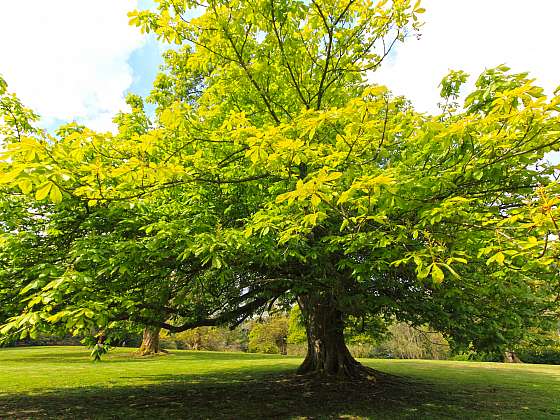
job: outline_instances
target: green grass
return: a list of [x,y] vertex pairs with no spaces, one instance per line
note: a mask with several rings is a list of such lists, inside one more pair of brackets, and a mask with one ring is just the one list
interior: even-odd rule
[[230,418],[379,418],[383,419],[418,418],[513,418],[536,419],[560,418],[560,366],[405,360],[363,360],[367,365],[399,377],[370,384],[339,383],[335,382],[319,383],[315,379],[298,377],[292,373],[302,359],[292,357],[253,354],[176,351],[167,356],[140,359],[131,355],[131,349],[115,349],[100,363],[90,362],[88,349],[77,347],[39,347],[32,348],[0,349],[0,418]]

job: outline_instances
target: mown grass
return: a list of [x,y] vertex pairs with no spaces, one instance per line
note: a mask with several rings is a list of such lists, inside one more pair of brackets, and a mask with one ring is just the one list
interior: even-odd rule
[[302,359],[292,357],[254,354],[175,351],[165,357],[141,358],[132,355],[132,349],[115,349],[100,363],[90,362],[88,349],[77,347],[39,347],[32,348],[0,349],[0,418],[170,418],[232,418],[370,418],[374,419],[427,418],[514,418],[537,419],[560,418],[560,366],[404,360],[363,360],[368,366],[396,376],[382,377],[375,383],[342,383],[334,381],[320,382],[313,378],[299,377],[292,373]]

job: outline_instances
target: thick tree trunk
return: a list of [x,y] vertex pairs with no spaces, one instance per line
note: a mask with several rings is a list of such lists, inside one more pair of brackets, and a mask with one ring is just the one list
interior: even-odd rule
[[306,358],[299,368],[297,373],[304,374],[331,375],[341,378],[353,379],[364,378],[373,379],[375,374],[374,370],[364,366],[354,359],[346,346],[344,338],[344,324],[342,314],[337,308],[335,300],[332,295],[316,295],[298,297],[298,302],[302,311],[306,325],[308,345]]
[[522,362],[514,351],[508,351],[505,351],[503,357],[504,363],[522,363]]
[[159,344],[159,338],[160,328],[154,327],[147,327],[144,329],[142,343],[137,353],[142,356],[152,355],[161,353],[162,351]]

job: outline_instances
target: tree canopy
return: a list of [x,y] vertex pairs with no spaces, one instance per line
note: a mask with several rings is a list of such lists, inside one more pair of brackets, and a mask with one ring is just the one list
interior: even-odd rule
[[[415,325],[427,324],[444,333],[455,347],[500,350],[523,338],[533,328],[558,317],[558,187],[555,167],[543,158],[560,146],[560,96],[547,97],[526,73],[513,73],[504,65],[483,72],[462,105],[458,94],[468,75],[453,71],[441,82],[441,114],[418,113],[406,99],[370,82],[373,72],[396,44],[419,31],[422,7],[407,0],[389,2],[312,0],[212,1],[159,0],[157,11],[131,11],[131,24],[180,46],[165,53],[166,63],[147,100],[157,105],[154,118],[147,116],[141,97],[129,96],[130,111],[116,115],[117,133],[98,133],[75,124],[64,125],[53,135],[33,127],[36,117],[1,85],[0,115],[3,119],[2,196],[0,298],[11,302],[1,334],[25,334],[58,325],[78,333],[124,321],[180,331],[199,326],[234,325],[275,304],[299,303],[307,327],[308,355],[300,370],[358,376],[365,371],[346,351],[343,334],[345,322],[361,320],[374,326],[380,318],[405,320]],[[190,9],[197,7],[201,14],[193,18]]]

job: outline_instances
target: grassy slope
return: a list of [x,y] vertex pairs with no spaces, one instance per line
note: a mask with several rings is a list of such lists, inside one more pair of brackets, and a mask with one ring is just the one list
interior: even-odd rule
[[527,418],[560,418],[560,366],[428,361],[366,360],[367,365],[402,378],[396,381],[371,386],[334,383],[320,385],[309,379],[295,377],[292,373],[301,359],[289,357],[235,353],[221,353],[177,351],[167,356],[143,359],[130,356],[131,349],[116,349],[101,363],[91,363],[87,349],[75,347],[0,349],[0,418],[58,417],[73,418],[330,418]]

